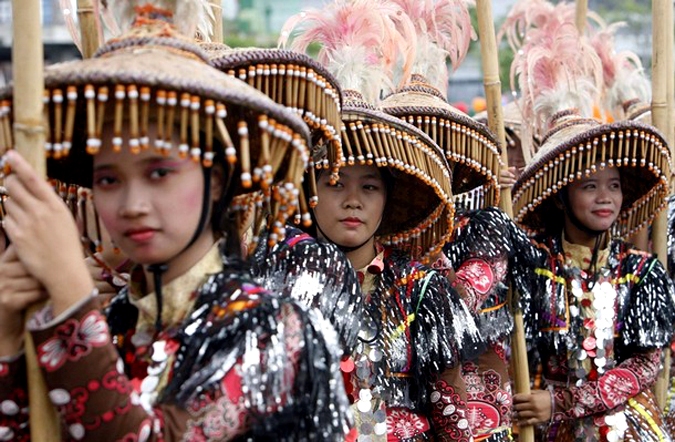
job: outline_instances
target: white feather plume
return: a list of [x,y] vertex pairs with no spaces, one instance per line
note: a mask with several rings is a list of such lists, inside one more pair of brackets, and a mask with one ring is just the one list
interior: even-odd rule
[[198,36],[205,41],[209,41],[213,31],[214,14],[212,6],[208,0],[102,0],[103,5],[113,13],[122,32],[128,30],[133,24],[136,18],[136,8],[148,5],[171,12],[173,17],[172,23],[181,34],[191,38]]

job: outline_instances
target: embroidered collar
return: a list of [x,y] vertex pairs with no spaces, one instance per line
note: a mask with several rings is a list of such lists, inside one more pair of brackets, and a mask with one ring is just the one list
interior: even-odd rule
[[[593,252],[592,248],[587,246],[568,242],[565,238],[563,233],[561,240],[565,261],[573,266],[583,270],[588,269],[592,258]],[[610,247],[611,241],[608,240],[604,247],[598,251],[596,266],[597,269],[604,268],[607,264],[610,251]]]
[[[165,328],[173,327],[179,324],[192,309],[196,298],[196,291],[206,280],[212,274],[222,271],[223,265],[219,250],[219,242],[216,242],[206,254],[187,272],[162,286],[163,305],[162,310],[162,323]],[[129,288],[129,302],[138,308],[139,312],[137,330],[153,329],[157,311],[156,297],[154,293],[143,295],[143,288],[146,287],[144,273],[141,266],[136,266],[132,271],[132,276]]]

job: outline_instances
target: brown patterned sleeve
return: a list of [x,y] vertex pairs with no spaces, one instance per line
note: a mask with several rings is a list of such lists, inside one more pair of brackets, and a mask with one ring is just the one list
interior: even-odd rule
[[588,381],[577,387],[554,387],[555,407],[553,419],[557,421],[573,419],[607,411],[626,403],[630,399],[653,385],[657,377],[660,365],[661,349],[657,349],[644,353],[639,353],[627,359],[616,367],[607,371],[595,381]]
[[430,388],[431,419],[434,430],[436,440],[440,442],[451,441],[469,442],[472,438],[467,413],[467,396],[465,383],[461,375],[461,364],[449,369],[447,369],[441,373],[433,376]]
[[146,409],[140,404],[129,380],[124,373],[124,365],[111,341],[106,319],[98,309],[98,300],[91,299],[62,321],[47,328],[32,331],[39,363],[44,375],[50,398],[61,414],[63,429],[72,439],[89,441],[112,440],[175,440],[184,432],[188,416],[186,411],[170,407],[160,407],[153,409]]
[[3,358],[0,362],[0,440],[9,440],[21,442],[30,440],[28,425],[28,401],[25,356],[22,354],[12,358]]

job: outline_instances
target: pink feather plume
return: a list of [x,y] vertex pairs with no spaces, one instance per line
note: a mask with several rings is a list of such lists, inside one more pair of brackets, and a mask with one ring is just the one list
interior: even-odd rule
[[409,54],[414,51],[415,33],[412,24],[400,7],[384,0],[337,0],[321,9],[309,9],[289,18],[282,28],[279,46],[286,47],[299,52],[306,52],[310,44],[317,43],[322,46],[316,58],[333,73],[344,88],[359,91],[371,104],[376,104],[383,86],[393,90],[390,77],[399,56],[408,61],[403,69],[409,73],[413,57]]
[[446,60],[450,61],[453,71],[457,69],[467,54],[471,40],[476,38],[466,0],[389,0],[393,3],[401,7],[414,24],[417,35],[417,47],[412,72],[423,75],[431,84],[445,94],[447,92],[448,72]]
[[619,22],[607,25],[603,22],[599,22],[600,29],[591,36],[591,43],[602,62],[604,86],[604,102],[606,107],[616,118],[621,119],[625,118],[623,104],[632,100],[637,100],[642,103],[648,103],[651,99],[651,90],[650,83],[644,73],[641,61],[635,52],[626,50],[617,53],[615,49],[615,34],[625,23]]
[[76,22],[75,18],[76,14],[76,7],[73,5],[71,0],[59,0],[59,6],[67,29],[75,45],[80,52],[82,51],[81,38],[79,27]]
[[512,78],[518,77],[522,97],[520,103],[524,121],[533,121],[535,134],[541,135],[549,129],[548,125],[552,116],[559,111],[576,108],[585,117],[592,116],[592,106],[597,100],[602,84],[602,69],[600,59],[586,39],[580,37],[573,20],[558,7],[548,9],[550,15],[542,14],[537,15],[537,25],[532,25],[528,30],[523,41],[523,46],[516,53],[512,67]]

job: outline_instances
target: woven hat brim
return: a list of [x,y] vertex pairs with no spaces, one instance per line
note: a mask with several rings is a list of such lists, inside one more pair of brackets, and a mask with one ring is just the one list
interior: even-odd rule
[[[281,124],[302,139],[303,145],[309,142],[309,130],[300,117],[239,80],[231,78],[201,61],[163,48],[163,47],[137,47],[127,51],[116,51],[113,55],[53,65],[45,70],[45,86],[47,90],[61,89],[65,95],[66,87],[75,87],[77,98],[72,145],[69,156],[62,159],[48,161],[48,173],[50,177],[66,182],[86,187],[91,187],[92,158],[86,151],[86,108],[84,87],[92,85],[97,88],[105,86],[110,90],[110,102],[114,101],[115,86],[124,85],[147,86],[154,90],[176,91],[198,97],[203,101],[209,99],[226,106],[228,114],[228,130],[235,144],[239,143],[236,121],[245,121],[250,132],[251,164],[257,164],[260,149],[261,129],[257,118],[262,115]],[[11,100],[12,90],[11,85],[0,91],[0,99]],[[276,175],[286,175],[287,169],[283,164]],[[50,130],[55,131],[52,120]],[[181,65],[180,70],[174,68]]]
[[453,193],[458,194],[467,193],[479,188],[484,189],[485,200],[484,205],[489,206],[497,204],[499,199],[498,175],[501,167],[500,152],[496,138],[488,128],[452,106],[444,100],[426,92],[410,88],[390,95],[382,101],[380,108],[385,112],[398,117],[415,126],[430,136],[433,141],[443,149],[453,171]]
[[[231,48],[223,44],[205,43],[200,45],[210,57],[210,63],[218,69],[245,82],[264,93],[276,102],[289,108],[301,116],[310,129],[314,140],[321,139],[329,141],[332,148],[338,152],[340,148],[340,137],[342,98],[340,85],[333,75],[321,64],[305,54],[285,49],[257,48],[253,47],[241,48]],[[337,154],[332,152],[333,158],[337,159]]]
[[438,252],[449,238],[452,228],[454,216],[454,207],[452,201],[451,174],[442,152],[428,136],[416,128],[395,117],[374,109],[347,105],[343,110],[343,148],[345,165],[354,164],[364,164],[368,159],[366,152],[374,153],[370,161],[379,167],[388,167],[396,180],[388,196],[387,209],[378,233],[382,241],[408,250],[415,256],[421,258],[431,256]]
[[624,121],[601,125],[595,121],[578,119],[562,127],[546,138],[536,156],[519,178],[513,189],[514,215],[516,222],[533,233],[547,232],[552,226],[559,226],[563,213],[555,204],[554,199],[559,191],[570,183],[605,167],[616,167],[620,170],[623,194],[623,206],[613,232],[616,236],[625,237],[631,235],[651,222],[658,212],[665,207],[672,167],[669,149],[662,135],[653,127],[636,122]]

